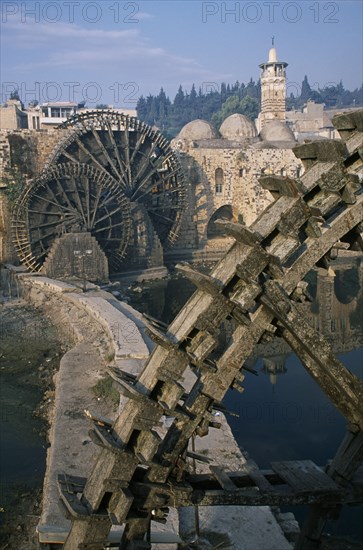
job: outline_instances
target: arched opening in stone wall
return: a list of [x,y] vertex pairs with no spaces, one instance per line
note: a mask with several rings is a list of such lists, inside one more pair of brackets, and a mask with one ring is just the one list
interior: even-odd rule
[[354,299],[358,296],[360,289],[360,280],[359,275],[358,266],[354,266],[350,268],[342,270],[336,270],[335,273],[334,285],[335,295],[338,301],[342,304],[348,304]]
[[242,217],[235,212],[231,205],[224,205],[214,212],[209,221],[207,227],[207,238],[210,239],[225,237],[225,232],[214,222],[221,219],[236,222],[242,222]]
[[224,178],[223,170],[221,168],[217,168],[215,171],[215,193],[218,194],[222,194],[223,190]]

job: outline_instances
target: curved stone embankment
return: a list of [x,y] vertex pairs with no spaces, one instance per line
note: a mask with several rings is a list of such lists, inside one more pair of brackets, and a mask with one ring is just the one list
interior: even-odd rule
[[[141,315],[126,304],[120,302],[107,292],[94,290],[84,294],[75,286],[46,278],[24,274],[19,276],[25,295],[29,300],[42,308],[61,332],[64,339],[73,346],[63,357],[55,380],[56,392],[49,436],[50,444],[47,455],[46,474],[44,484],[42,514],[37,528],[40,543],[64,542],[70,525],[59,506],[59,495],[56,481],[58,474],[63,473],[84,477],[88,477],[98,454],[98,449],[87,434],[91,424],[83,411],[90,410],[98,415],[115,417],[118,412],[112,411],[109,403],[98,400],[91,388],[105,375],[105,366],[112,361],[123,370],[137,374],[142,368],[153,346],[145,331]],[[245,550],[287,550],[291,548],[269,507],[229,507],[199,508],[198,514],[201,536],[210,542],[223,542],[228,544],[221,547]],[[238,447],[224,416],[220,415],[221,430],[212,429],[207,437],[195,439],[195,451],[206,456],[214,463],[231,470],[240,468],[246,461]],[[164,542],[159,549],[170,550],[175,547],[172,533],[178,533],[180,520],[180,533],[190,540],[195,535],[194,510],[183,509],[178,516],[177,510],[172,510],[165,526],[155,525],[159,535],[155,535],[155,541],[164,538]],[[209,464],[198,463],[197,471],[209,470]],[[121,398],[121,408],[126,398]]]

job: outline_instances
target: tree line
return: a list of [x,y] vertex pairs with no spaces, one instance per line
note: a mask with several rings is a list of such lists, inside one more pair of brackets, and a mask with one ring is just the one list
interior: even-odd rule
[[[165,136],[170,139],[176,136],[183,126],[194,119],[203,119],[209,121],[218,129],[225,118],[234,113],[240,113],[252,119],[256,118],[260,110],[261,96],[261,88],[260,81],[255,82],[252,78],[247,84],[238,82],[231,84],[222,83],[220,87],[214,86],[204,92],[200,87],[197,93],[194,83],[189,92],[182,89],[181,84],[173,101],[167,96],[162,87],[158,95],[140,96],[136,106],[138,118],[152,126],[157,126]],[[301,86],[300,95],[290,94],[286,101],[286,110],[299,110],[309,100],[325,104],[326,108],[342,108],[363,105],[363,86],[353,91],[345,90],[343,83],[326,86],[322,89],[312,90],[306,75]]]

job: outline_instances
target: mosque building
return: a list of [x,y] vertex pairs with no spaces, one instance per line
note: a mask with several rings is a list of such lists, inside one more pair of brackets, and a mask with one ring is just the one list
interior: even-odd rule
[[186,258],[216,258],[226,250],[227,239],[220,228],[215,222],[218,218],[241,222],[250,225],[273,199],[271,194],[260,185],[259,180],[260,176],[273,174],[285,177],[298,178],[303,174],[302,162],[294,156],[293,149],[297,142],[294,133],[286,123],[286,62],[279,61],[274,45],[269,52],[268,61],[261,64],[261,111],[257,120],[253,121],[242,114],[233,114],[224,120],[218,131],[208,122],[203,120],[195,120],[185,125],[172,143],[173,149],[178,153],[188,184],[188,209],[184,221],[184,227],[176,247],[168,255],[180,255],[182,249]]

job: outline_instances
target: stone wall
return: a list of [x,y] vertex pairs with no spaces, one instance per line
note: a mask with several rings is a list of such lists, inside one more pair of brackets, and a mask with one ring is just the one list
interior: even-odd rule
[[52,246],[41,271],[50,278],[61,279],[77,278],[94,282],[108,282],[108,264],[107,257],[101,249],[96,240],[90,233],[73,233],[71,234],[66,234],[54,241]]
[[21,130],[0,130],[0,263],[12,262],[16,261],[16,254],[12,244],[11,233],[11,206],[7,200],[5,190],[8,185],[8,181],[14,170],[22,175],[25,183],[30,179],[34,177],[42,171],[56,145],[63,136],[65,131],[52,129],[48,130],[33,130],[23,129]]
[[33,177],[42,171],[55,147],[66,134],[67,130],[58,130],[54,129],[42,130],[33,130],[23,129],[21,130],[0,130],[0,186],[4,184],[4,177],[9,168],[19,168],[19,164],[22,162],[21,170],[23,174],[29,177]]
[[28,120],[27,114],[23,112],[21,106],[21,102],[16,100],[8,100],[5,105],[1,106],[0,109],[1,129],[8,129],[27,128]]
[[9,237],[10,218],[7,198],[3,190],[4,189],[0,189],[0,263],[5,262],[10,262],[14,260],[14,252],[11,246],[11,240]]
[[[176,247],[180,249],[211,247],[212,240],[207,243],[208,225],[215,212],[226,205],[231,205],[234,221],[242,221],[249,226],[263,211],[273,199],[270,193],[262,188],[258,181],[258,177],[264,174],[275,174],[296,177],[301,167],[301,162],[295,156],[291,148],[281,148],[245,146],[226,148],[207,147],[207,145],[197,146],[191,144],[186,150],[178,153],[185,175],[187,191],[187,207],[184,217],[181,235],[177,243]],[[223,183],[221,188],[216,188],[216,169],[223,169]],[[214,243],[214,248],[223,248],[223,245]]]
[[152,223],[144,207],[136,203],[132,203],[131,208],[132,224],[131,229],[130,242],[127,250],[129,259],[125,265],[126,270],[140,270],[155,268],[163,266],[163,249],[157,233],[154,231]]

